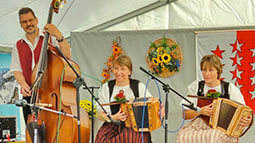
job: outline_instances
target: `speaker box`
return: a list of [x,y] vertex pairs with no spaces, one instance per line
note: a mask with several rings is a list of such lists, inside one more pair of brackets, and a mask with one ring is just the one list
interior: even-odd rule
[[3,141],[1,140],[7,141],[7,136],[9,136],[9,137],[12,141],[15,140],[16,140],[16,126],[17,122],[16,121],[16,116],[0,116],[0,140]]

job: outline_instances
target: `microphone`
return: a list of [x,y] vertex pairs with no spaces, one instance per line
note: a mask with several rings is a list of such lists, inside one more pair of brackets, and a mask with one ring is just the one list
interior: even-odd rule
[[194,107],[194,104],[193,103],[189,105],[185,104],[182,104],[183,106],[188,107],[188,108],[197,112],[200,112],[200,109],[202,108],[198,107]]
[[52,104],[42,103],[38,103],[35,105],[39,106],[44,107],[52,107]]
[[23,107],[25,107],[27,105],[27,101],[23,99],[18,99],[20,100],[15,100],[15,102],[16,106]]
[[106,119],[106,122],[116,125],[121,125],[121,121],[119,120],[113,120],[109,114],[106,114],[106,115],[108,119],[107,121]]
[[[20,106],[24,107],[28,105],[27,101],[23,99],[19,99],[21,100],[16,100],[15,102],[16,106],[19,106],[22,107]],[[38,103],[35,105],[39,106],[44,107],[52,107],[52,104],[42,103]]]
[[117,125],[121,125],[121,121],[119,120],[107,120],[107,122],[113,124]]

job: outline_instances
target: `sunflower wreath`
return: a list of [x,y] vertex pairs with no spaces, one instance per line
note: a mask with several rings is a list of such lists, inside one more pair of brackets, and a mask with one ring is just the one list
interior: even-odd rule
[[106,67],[107,68],[104,68],[101,74],[104,79],[103,78],[102,83],[104,83],[108,81],[110,79],[112,66],[113,66],[113,62],[118,56],[122,55],[123,51],[119,44],[120,44],[120,39],[121,41],[120,37],[117,37],[116,40],[115,40],[111,43],[113,44],[112,47],[112,52],[111,57],[110,55],[105,63]]
[[151,44],[149,50],[148,48],[148,53],[146,58],[150,71],[157,76],[162,77],[167,77],[171,76],[176,73],[179,69],[182,63],[182,52],[180,47],[174,40],[167,38],[166,39],[165,36],[163,38],[159,39],[152,43]]

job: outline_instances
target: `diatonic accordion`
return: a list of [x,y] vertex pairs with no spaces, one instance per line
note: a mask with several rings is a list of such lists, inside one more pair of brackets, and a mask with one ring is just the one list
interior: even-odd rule
[[[218,129],[222,131],[226,134],[230,136],[239,137],[241,136],[246,132],[244,128],[243,127],[239,125],[239,123],[242,117],[247,117],[254,114],[251,108],[247,106],[231,100],[223,98],[213,99],[213,115],[210,119],[210,120],[209,124],[213,127],[212,128]],[[253,116],[251,116],[252,118],[253,121]],[[248,130],[249,128],[245,129]]]
[[[128,114],[127,120],[125,122],[125,126],[127,127],[131,127],[137,132],[142,132],[140,131],[147,132],[155,130],[161,126],[161,123],[159,115],[159,110],[160,106],[159,99],[154,97],[149,97],[147,98],[138,98],[130,100],[128,103],[125,103],[121,104],[121,110],[127,114]],[[144,115],[144,119],[143,117]]]

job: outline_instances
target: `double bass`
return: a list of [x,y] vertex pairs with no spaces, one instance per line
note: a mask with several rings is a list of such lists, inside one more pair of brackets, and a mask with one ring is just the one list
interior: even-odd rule
[[[72,83],[76,78],[75,74],[65,61],[60,55],[54,47],[49,44],[49,33],[46,31],[43,44],[41,51],[40,58],[33,71],[31,80],[33,84],[32,94],[30,103],[34,105],[40,103],[51,105],[53,107],[46,107],[49,109],[64,113],[70,114],[76,116],[77,111],[76,96],[76,89]],[[67,116],[44,110],[33,111],[32,114],[28,116],[27,124],[26,137],[26,143],[30,143],[34,142],[34,130],[29,127],[34,127],[38,128],[37,143],[78,143],[78,123],[77,119]],[[80,109],[80,138],[82,143],[88,143],[90,136],[90,126],[88,114],[86,110]],[[51,5],[49,11],[48,19],[47,23],[50,24],[52,20],[53,11],[54,12],[58,13],[59,6],[63,0],[52,0]],[[75,69],[79,69],[79,66],[74,61],[68,60]]]

